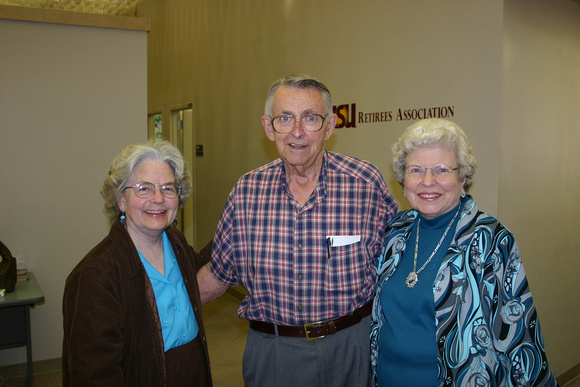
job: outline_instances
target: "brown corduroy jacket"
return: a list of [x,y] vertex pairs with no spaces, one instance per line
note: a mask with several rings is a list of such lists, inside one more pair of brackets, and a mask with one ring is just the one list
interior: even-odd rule
[[[66,280],[63,302],[63,318],[64,334],[62,359],[63,377],[63,386],[164,386],[166,381],[162,333],[152,287],[132,240],[123,225],[117,221],[112,226],[109,235],[90,251],[87,255],[73,270]],[[198,254],[188,244],[183,234],[170,226],[166,231],[176,256],[199,328],[198,336],[202,339],[205,353],[200,357],[205,359],[209,374],[209,359],[201,310],[201,304],[196,273],[211,257],[211,241]],[[187,381],[192,385],[196,385],[195,381]]]

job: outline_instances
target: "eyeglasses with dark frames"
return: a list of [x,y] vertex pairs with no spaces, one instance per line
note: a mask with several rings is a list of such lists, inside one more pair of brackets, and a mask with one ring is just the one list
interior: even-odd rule
[[325,120],[327,116],[323,116],[319,114],[311,113],[300,115],[284,114],[273,117],[270,121],[274,130],[279,133],[286,134],[290,132],[294,129],[297,118],[306,132],[316,132],[322,129]]

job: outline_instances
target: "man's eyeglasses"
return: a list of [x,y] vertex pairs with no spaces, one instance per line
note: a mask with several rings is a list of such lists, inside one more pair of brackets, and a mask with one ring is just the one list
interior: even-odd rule
[[133,186],[129,186],[124,189],[133,188],[135,195],[140,198],[149,198],[153,196],[156,190],[156,187],[160,187],[159,190],[165,198],[170,199],[174,199],[180,196],[181,191],[181,187],[179,187],[174,183],[169,183],[155,186],[153,183],[146,182],[142,183],[138,183]]
[[422,166],[418,165],[412,165],[405,168],[405,173],[409,176],[415,178],[421,178],[426,175],[427,170],[430,170],[433,176],[437,178],[444,178],[450,176],[454,171],[458,170],[458,167],[454,168],[445,165],[441,165],[434,167],[430,168],[426,168]]
[[271,123],[274,130],[279,133],[284,134],[288,133],[292,131],[295,125],[297,117],[299,118],[301,124],[305,131],[312,132],[317,132],[322,128],[324,121],[326,117],[319,114],[312,114],[296,115],[284,114],[276,116],[271,119]]

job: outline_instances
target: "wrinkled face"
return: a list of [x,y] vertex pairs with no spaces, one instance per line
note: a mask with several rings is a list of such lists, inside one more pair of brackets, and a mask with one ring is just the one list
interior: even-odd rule
[[129,182],[129,187],[139,183],[150,182],[157,186],[155,192],[150,198],[140,198],[135,195],[133,188],[126,188],[118,200],[119,209],[126,213],[126,226],[132,238],[139,237],[156,238],[173,222],[177,214],[179,203],[179,198],[167,199],[160,191],[158,185],[169,183],[175,183],[175,178],[173,172],[167,163],[150,160],[144,160],[134,169],[133,174]]
[[[294,127],[289,133],[281,134],[273,130],[270,117],[262,116],[262,123],[267,137],[275,143],[281,158],[289,168],[298,168],[307,170],[319,167],[323,157],[325,141],[329,139],[333,132],[337,117],[331,113],[326,118],[321,129],[316,132],[305,131],[299,120],[296,120]],[[308,113],[326,116],[326,108],[322,94],[318,89],[312,87],[303,89],[283,86],[277,89],[273,97],[272,112],[272,117],[284,114],[300,116]]]
[[[414,177],[405,174],[404,187],[408,201],[414,209],[418,211],[426,218],[431,219],[444,214],[448,212],[459,204],[460,198],[465,180],[460,178],[457,170],[444,177],[437,177],[432,174],[431,170],[427,170],[425,175]],[[412,152],[407,156],[406,165],[407,167],[415,165],[427,168],[432,168],[438,166],[445,165],[452,168],[458,167],[457,161],[454,151],[444,146],[437,144],[432,144],[423,147]]]

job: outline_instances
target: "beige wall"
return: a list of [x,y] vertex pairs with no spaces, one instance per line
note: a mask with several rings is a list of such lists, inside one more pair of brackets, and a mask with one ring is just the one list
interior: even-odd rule
[[169,126],[169,112],[175,106],[193,103],[195,110],[195,143],[205,144],[206,156],[195,158],[197,217],[197,248],[211,238],[230,189],[241,174],[277,156],[274,146],[265,137],[260,123],[266,91],[273,81],[287,73],[305,72],[318,77],[330,87],[336,105],[356,103],[358,113],[390,111],[393,117],[391,122],[360,123],[354,128],[338,130],[328,145],[329,149],[367,159],[376,164],[389,181],[393,193],[402,204],[406,205],[399,186],[392,179],[390,146],[410,121],[396,121],[397,109],[415,109],[427,107],[454,106],[454,119],[466,129],[475,147],[480,166],[473,193],[478,195],[480,205],[494,215],[497,209],[497,186],[499,162],[499,113],[500,105],[502,4],[498,2],[431,1],[372,1],[362,4],[345,1],[290,2],[282,1],[173,1],[170,7],[167,2],[144,0],[137,9],[138,15],[152,19],[152,29],[149,35],[149,111],[164,113],[164,126]]
[[577,167],[580,163],[580,122],[577,117],[580,106],[580,5],[570,1],[541,1],[511,0],[505,2],[501,127],[501,158],[499,178],[499,216],[516,236],[522,255],[542,324],[549,358],[557,376],[580,362],[580,282],[578,278],[580,270],[580,174]]
[[[146,32],[0,19],[0,180],[2,187],[0,206],[0,238],[18,259],[24,259],[29,270],[34,272],[45,296],[45,303],[31,310],[33,349],[33,359],[37,361],[61,357],[62,344],[62,298],[65,278],[80,259],[107,234],[109,228],[103,212],[103,202],[99,192],[112,158],[128,143],[146,139]],[[0,366],[26,362],[26,352],[24,348],[0,351]]]
[[[579,231],[578,174],[576,170],[579,126],[576,118],[580,88],[578,72],[580,6],[568,0],[532,1],[517,0],[470,2],[454,0],[286,1],[256,1],[175,0],[170,2],[142,0],[137,15],[152,18],[152,30],[149,36],[149,111],[163,111],[166,125],[170,108],[193,102],[195,107],[195,143],[204,143],[207,155],[195,158],[198,247],[212,236],[228,192],[241,174],[277,156],[274,148],[264,136],[259,121],[267,88],[272,81],[290,72],[308,72],[329,85],[336,105],[356,103],[357,112],[377,112],[426,107],[454,106],[454,120],[462,126],[471,138],[479,166],[472,192],[482,209],[497,216],[517,234],[543,326],[549,360],[557,376],[579,362],[580,339],[575,329],[579,312],[578,285],[571,273],[578,273],[578,240],[572,233]],[[332,150],[348,153],[372,161],[381,169],[401,207],[408,206],[392,177],[390,145],[411,121],[393,121],[358,124],[356,128],[337,130],[327,146]]]

